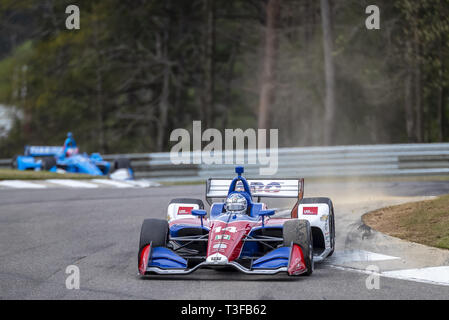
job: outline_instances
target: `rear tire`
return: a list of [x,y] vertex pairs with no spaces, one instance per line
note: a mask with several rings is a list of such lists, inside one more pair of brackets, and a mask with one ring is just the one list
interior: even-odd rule
[[302,250],[307,270],[304,275],[310,276],[313,272],[314,267],[313,258],[313,241],[312,232],[310,224],[308,220],[298,219],[300,220],[289,220],[284,223],[283,228],[283,232],[284,246],[290,247],[292,243],[296,244],[300,246]]
[[123,169],[131,168],[131,163],[130,159],[126,158],[118,158],[114,160],[114,170]]
[[169,230],[169,226],[167,220],[157,219],[145,219],[142,224],[140,235],[139,247],[138,258],[138,262],[140,257],[142,249],[149,244],[152,243],[152,247],[166,247],[168,242]]
[[11,163],[11,167],[12,169],[16,169],[16,170],[18,169],[18,165],[17,160],[18,156],[16,155],[12,158]]
[[57,165],[57,162],[55,158],[53,157],[46,157],[44,158],[43,158],[41,163],[41,168],[46,171],[50,171],[49,170]]

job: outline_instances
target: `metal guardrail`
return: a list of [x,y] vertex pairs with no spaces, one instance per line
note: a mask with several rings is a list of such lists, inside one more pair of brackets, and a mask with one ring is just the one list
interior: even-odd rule
[[[390,176],[413,175],[449,175],[449,143],[429,143],[427,144],[403,144],[318,147],[286,148],[278,148],[278,164],[277,177],[327,177],[350,176]],[[233,171],[234,164],[225,164],[224,158],[225,153],[217,154],[222,156],[222,164],[204,165],[206,164],[172,165],[170,158],[170,153],[149,153],[147,154],[110,155],[104,157],[110,160],[120,156],[129,157],[138,177],[147,178],[163,181],[190,180],[202,180],[211,176],[216,177],[228,177]],[[255,150],[235,151],[236,154],[242,154],[245,159],[245,171],[247,176],[259,177],[259,164],[248,164],[248,155],[255,154]],[[195,153],[190,153],[191,161]]]
[[[427,144],[400,144],[378,145],[365,145],[318,147],[282,148],[278,149],[278,169],[275,177],[306,177],[374,176],[433,175],[449,175],[449,143],[429,143]],[[225,164],[225,152],[215,154],[221,157],[223,164],[190,164],[174,165],[170,159],[170,153],[148,153],[103,155],[104,160],[111,161],[122,156],[129,158],[136,174],[136,178],[145,178],[160,181],[186,181],[203,180],[211,176],[216,177],[228,177],[232,175],[235,164]],[[267,165],[253,164],[248,164],[248,157],[256,154],[256,150],[236,150],[234,154],[242,155],[245,160],[245,172],[248,177],[260,177],[259,168]],[[0,167],[10,165],[10,160],[0,160]],[[188,153],[192,163],[193,156],[200,153]]]
[[11,168],[11,159],[0,159],[0,168]]

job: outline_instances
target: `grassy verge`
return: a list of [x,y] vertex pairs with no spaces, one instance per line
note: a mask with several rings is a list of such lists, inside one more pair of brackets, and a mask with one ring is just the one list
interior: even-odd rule
[[363,222],[374,229],[392,236],[406,240],[423,244],[440,248],[449,249],[449,195],[445,195],[433,200],[430,200],[404,204],[380,209],[369,213],[363,216]]
[[25,171],[9,169],[0,169],[0,180],[34,180],[57,179],[82,179],[103,178],[100,176],[93,176],[85,174],[75,174],[71,173],[61,174],[52,172],[44,171]]

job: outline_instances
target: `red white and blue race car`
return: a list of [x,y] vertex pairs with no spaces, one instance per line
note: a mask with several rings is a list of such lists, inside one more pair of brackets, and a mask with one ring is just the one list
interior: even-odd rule
[[[208,216],[200,199],[173,199],[168,206],[168,220],[156,219],[144,219],[141,230],[138,258],[138,268],[140,275],[159,274],[188,274],[200,268],[234,268],[248,274],[274,274],[285,271],[288,275],[311,275],[314,269],[314,262],[323,260],[334,252],[335,244],[335,234],[334,211],[332,201],[327,198],[303,198],[304,186],[304,179],[291,179],[269,180],[265,179],[247,180],[242,176],[243,167],[236,167],[237,178],[232,179],[208,179],[206,189],[206,199],[210,206],[210,212]],[[296,199],[296,203],[287,218],[277,218],[274,210],[269,210],[266,204],[259,201],[264,197]],[[225,202],[212,202],[212,199],[225,199]]]

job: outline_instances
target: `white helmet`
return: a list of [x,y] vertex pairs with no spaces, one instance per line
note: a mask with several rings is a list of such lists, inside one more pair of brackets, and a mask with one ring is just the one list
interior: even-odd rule
[[247,202],[246,198],[242,195],[238,193],[233,193],[227,197],[225,207],[227,212],[234,213],[246,213],[247,207]]

